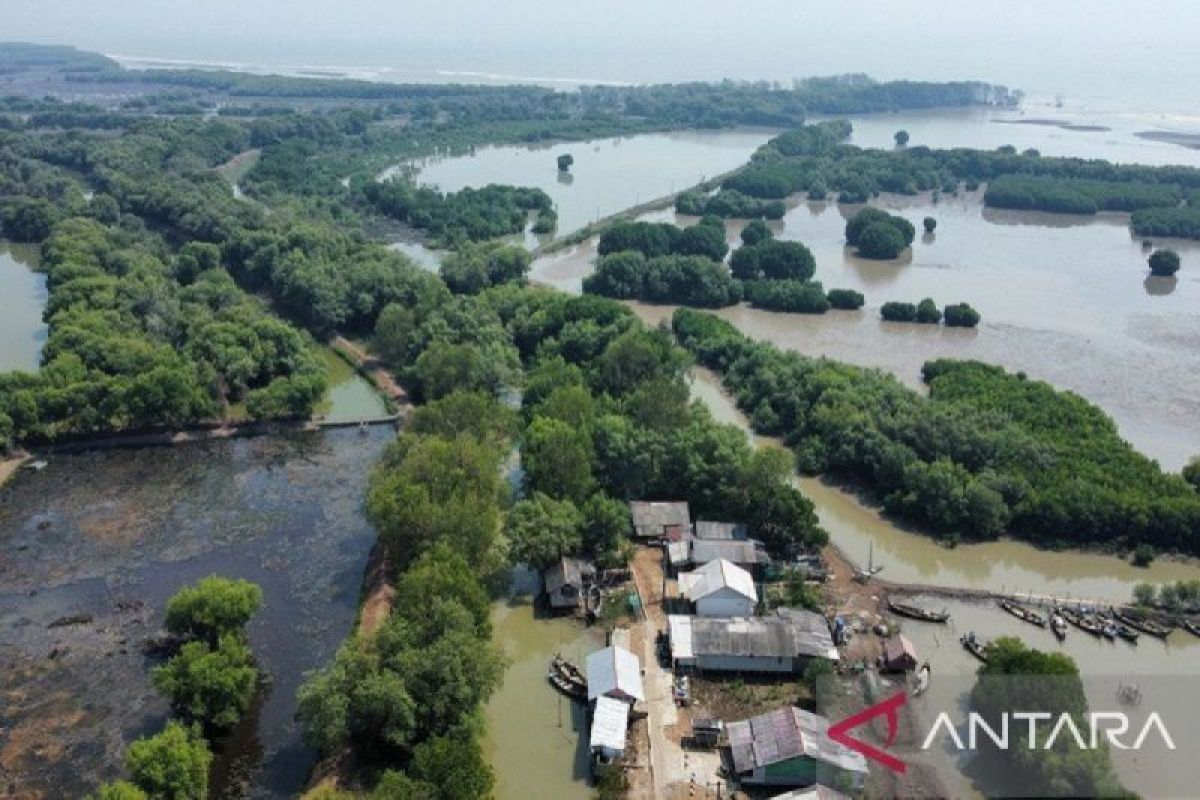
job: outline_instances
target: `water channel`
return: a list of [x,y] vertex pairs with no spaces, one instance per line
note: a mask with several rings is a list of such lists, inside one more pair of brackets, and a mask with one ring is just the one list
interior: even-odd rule
[[38,251],[36,246],[23,245],[0,240],[0,302],[2,306],[0,317],[0,372],[11,370],[36,371],[40,364],[40,354],[47,335],[47,328],[41,317],[48,297],[45,274],[37,272]]
[[[0,692],[5,698],[5,725],[0,734],[0,760],[7,776],[0,794],[81,797],[102,780],[117,776],[127,742],[161,727],[168,715],[167,705],[150,684],[151,660],[140,651],[143,639],[160,628],[165,601],[182,586],[210,574],[251,579],[264,589],[264,605],[249,626],[250,645],[269,682],[253,715],[218,755],[213,779],[220,797],[292,797],[303,787],[314,756],[301,742],[294,716],[296,690],[305,671],[327,664],[354,622],[365,563],[376,534],[361,512],[366,475],[394,431],[384,426],[363,434],[354,430],[218,441],[174,447],[101,451],[51,457],[46,470],[21,473],[0,491]],[[55,620],[80,614],[92,618],[84,624],[48,628]]]

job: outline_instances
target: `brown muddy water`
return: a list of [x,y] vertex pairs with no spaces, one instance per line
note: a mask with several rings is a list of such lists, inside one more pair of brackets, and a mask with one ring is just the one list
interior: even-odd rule
[[570,618],[546,617],[532,602],[538,587],[534,573],[518,572],[509,597],[493,605],[494,637],[511,661],[501,687],[486,706],[487,732],[485,751],[496,773],[496,800],[524,800],[541,797],[569,800],[586,800],[594,794],[588,782],[589,768],[587,713],[584,705],[567,700],[552,687],[546,677],[552,656],[557,652],[582,667],[588,653],[605,645],[605,636],[599,627],[586,628]]
[[[0,686],[5,724],[0,728],[0,796],[81,797],[103,780],[119,776],[125,746],[136,737],[160,729],[170,711],[150,683],[151,660],[140,652],[143,639],[160,628],[165,601],[184,585],[211,574],[250,579],[263,587],[265,604],[249,626],[250,645],[269,681],[252,718],[224,746],[214,769],[215,797],[293,797],[304,785],[314,754],[302,744],[294,718],[295,694],[303,673],[328,663],[354,622],[364,567],[376,535],[361,511],[366,474],[394,433],[379,427],[364,435],[354,430],[218,441],[167,448],[99,451],[52,457],[43,472],[24,472],[0,491]],[[50,628],[52,622],[75,614],[93,617],[87,624]]]
[[[1019,541],[1009,540],[944,547],[928,536],[896,522],[846,489],[817,478],[797,477],[797,484],[814,505],[821,522],[835,544],[851,559],[864,565],[870,557],[882,570],[881,577],[893,582],[957,588],[981,588],[1011,593],[1050,594],[1067,600],[1128,601],[1137,582],[1161,583],[1200,578],[1200,563],[1157,559],[1149,568],[1138,568],[1115,556],[1075,551],[1047,551]],[[705,368],[692,369],[692,395],[706,404],[716,420],[740,427],[757,443],[771,443],[775,440],[753,434],[748,420],[721,386],[719,376]]]
[[0,239],[0,333],[0,372],[11,370],[36,371],[40,364],[40,354],[47,335],[47,327],[41,318],[48,296],[45,274],[36,271],[38,263],[38,251],[36,246],[17,244]]
[[[1130,235],[1124,215],[1105,215],[1094,218],[986,209],[975,193],[933,202],[931,198],[884,197],[878,204],[906,217],[920,229],[923,216],[938,219],[936,234],[919,238],[898,261],[861,260],[844,246],[844,223],[859,207],[824,203],[799,203],[775,227],[778,238],[801,241],[815,253],[818,279],[827,287],[856,288],[864,293],[868,303],[862,311],[807,315],[766,312],[739,305],[715,312],[750,336],[803,353],[888,370],[913,387],[920,387],[920,367],[928,359],[943,357],[976,359],[1002,365],[1083,395],[1114,417],[1125,439],[1172,470],[1200,452],[1200,243],[1178,241],[1160,242],[1180,251],[1184,265],[1175,279],[1149,278],[1143,244]],[[888,300],[918,301],[928,295],[940,304],[969,301],[984,317],[977,330],[882,322],[877,309]],[[532,278],[577,293],[595,258],[595,241],[588,241],[535,262]],[[674,307],[638,305],[639,314],[653,322],[669,318]],[[667,211],[648,215],[649,219],[693,222]],[[729,224],[730,241],[735,242],[742,223]]]
[[[553,199],[558,213],[558,235],[574,231],[600,218],[691,186],[705,179],[740,166],[775,133],[768,130],[742,129],[717,131],[685,131],[524,146],[494,146],[477,148],[471,155],[426,158],[383,172],[384,177],[398,170],[416,168],[416,181],[433,185],[446,192],[493,183],[541,188]],[[562,153],[572,154],[575,161],[568,173],[558,172],[555,158]]]
[[[986,641],[1003,636],[1019,637],[1028,647],[1070,655],[1080,668],[1091,711],[1131,710],[1116,700],[1120,684],[1135,684],[1143,695],[1135,710],[1144,713],[1159,711],[1180,748],[1189,748],[1197,727],[1194,714],[1200,711],[1194,692],[1195,661],[1200,655],[1200,638],[1178,629],[1164,641],[1142,634],[1137,644],[1096,638],[1072,626],[1061,643],[1048,631],[1021,621],[991,604],[919,596],[915,601],[926,607],[950,611],[950,621],[944,625],[905,620],[901,622],[902,633],[911,640],[921,661],[929,661],[932,675],[930,692],[922,701],[935,709],[963,709],[979,663],[959,644],[959,636],[973,631]],[[1192,790],[1181,791],[1179,763],[1183,750],[1170,754],[1112,748],[1110,753],[1124,786],[1146,797],[1194,797]],[[966,781],[958,770],[942,770],[943,778]],[[970,784],[950,788],[956,794]]]
[[[1057,595],[1065,600],[1098,599],[1097,607],[1129,599],[1133,585],[1141,581],[1158,582],[1200,578],[1200,566],[1157,561],[1148,569],[1137,569],[1121,559],[1097,554],[1048,552],[1021,542],[1007,541],[943,548],[928,537],[903,529],[844,490],[811,478],[798,478],[797,483],[814,504],[821,522],[837,546],[861,563],[873,548],[874,563],[885,567],[880,577],[896,582]],[[1171,730],[1178,737],[1195,731],[1200,708],[1189,688],[1200,652],[1200,638],[1178,629],[1163,641],[1143,634],[1136,645],[1096,638],[1072,627],[1061,643],[1048,631],[1021,621],[989,602],[974,602],[931,595],[914,598],[923,607],[951,612],[948,625],[896,619],[923,661],[929,661],[933,677],[930,693],[918,703],[932,713],[950,709],[955,725],[961,725],[978,663],[959,643],[959,636],[972,631],[985,640],[1014,635],[1030,647],[1070,655],[1079,666],[1090,705],[1093,711],[1119,709],[1115,695],[1122,683],[1135,683],[1142,692],[1142,711],[1172,709]],[[1169,753],[1113,750],[1114,763],[1125,786],[1147,797],[1180,797],[1177,764]],[[755,443],[773,443],[769,438],[756,436],[713,372],[702,368],[693,369],[692,394],[710,409],[717,420],[741,427]],[[937,766],[953,797],[979,797],[988,787],[989,776],[973,769],[956,752],[921,752],[917,757]]]

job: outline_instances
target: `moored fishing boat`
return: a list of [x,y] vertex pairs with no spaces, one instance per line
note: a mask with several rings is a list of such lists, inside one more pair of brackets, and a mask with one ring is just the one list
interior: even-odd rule
[[1060,615],[1071,624],[1092,635],[1099,637],[1103,635],[1103,626],[1101,625],[1090,616],[1081,614],[1071,609],[1063,607],[1059,609]]
[[1117,636],[1131,643],[1137,644],[1139,635],[1138,631],[1134,630],[1126,625],[1119,623],[1114,624],[1115,631]]
[[948,621],[950,616],[947,611],[935,612],[910,604],[904,603],[889,599],[888,604],[889,610],[900,616],[927,622],[944,623]]
[[582,672],[579,668],[556,653],[551,662],[547,678],[560,691],[573,699],[582,700],[587,700],[587,681]]
[[1040,627],[1046,627],[1046,619],[1041,615],[1007,600],[1000,600],[999,603],[1004,610],[1020,619]]
[[1138,619],[1129,615],[1113,609],[1112,613],[1115,619],[1124,624],[1132,628],[1147,634],[1160,638],[1166,638],[1170,632],[1170,628],[1158,624],[1147,619]]
[[960,642],[966,650],[979,660],[985,663],[988,661],[985,650],[985,644],[975,636],[974,630],[959,638]]
[[1051,618],[1050,626],[1054,634],[1059,641],[1065,640],[1067,631],[1067,622],[1060,614],[1055,613]]

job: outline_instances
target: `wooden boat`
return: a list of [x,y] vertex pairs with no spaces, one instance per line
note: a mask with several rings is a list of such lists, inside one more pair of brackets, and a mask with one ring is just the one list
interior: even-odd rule
[[1071,624],[1092,635],[1099,637],[1103,635],[1103,626],[1090,617],[1080,614],[1073,610],[1064,607],[1059,609],[1059,614]]
[[1018,618],[1035,625],[1042,627],[1046,627],[1046,619],[1041,615],[1007,600],[1000,600],[999,603],[1002,608]]
[[1115,619],[1120,622],[1136,630],[1161,638],[1165,638],[1170,634],[1170,629],[1149,620],[1140,620],[1128,615],[1122,613],[1114,609],[1112,612]]
[[1131,643],[1137,644],[1139,632],[1121,623],[1115,623],[1113,626],[1117,636]]
[[973,631],[959,638],[960,642],[966,650],[983,663],[987,663],[988,660],[985,651],[985,646],[983,642],[977,639]]
[[1067,631],[1067,622],[1060,614],[1056,613],[1052,617],[1050,623],[1051,628],[1054,634],[1059,641],[1065,640]]
[[548,675],[550,682],[560,691],[573,699],[587,700],[587,682],[581,670],[557,653],[552,659]]
[[950,616],[947,611],[935,612],[913,605],[904,603],[889,599],[888,604],[889,610],[900,616],[927,622],[944,623],[948,621]]
[[550,672],[547,677],[555,688],[573,700],[586,701],[587,697],[587,692],[586,685],[580,685],[565,678],[560,674],[554,672]]
[[1200,625],[1189,620],[1184,620],[1182,623],[1183,627],[1190,633],[1196,636],[1200,637]]

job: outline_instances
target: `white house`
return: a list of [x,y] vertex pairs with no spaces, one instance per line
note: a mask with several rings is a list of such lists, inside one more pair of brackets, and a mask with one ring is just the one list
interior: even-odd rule
[[753,617],[758,598],[753,578],[748,571],[725,559],[716,559],[691,572],[681,573],[678,580],[682,596],[695,604],[697,615],[708,617]]
[[633,653],[619,646],[610,646],[587,655],[586,664],[589,703],[601,697],[613,698],[629,703],[645,700],[639,659]]
[[603,696],[597,698],[593,709],[589,743],[590,751],[605,764],[624,754],[627,735],[629,711],[629,705],[621,700]]

